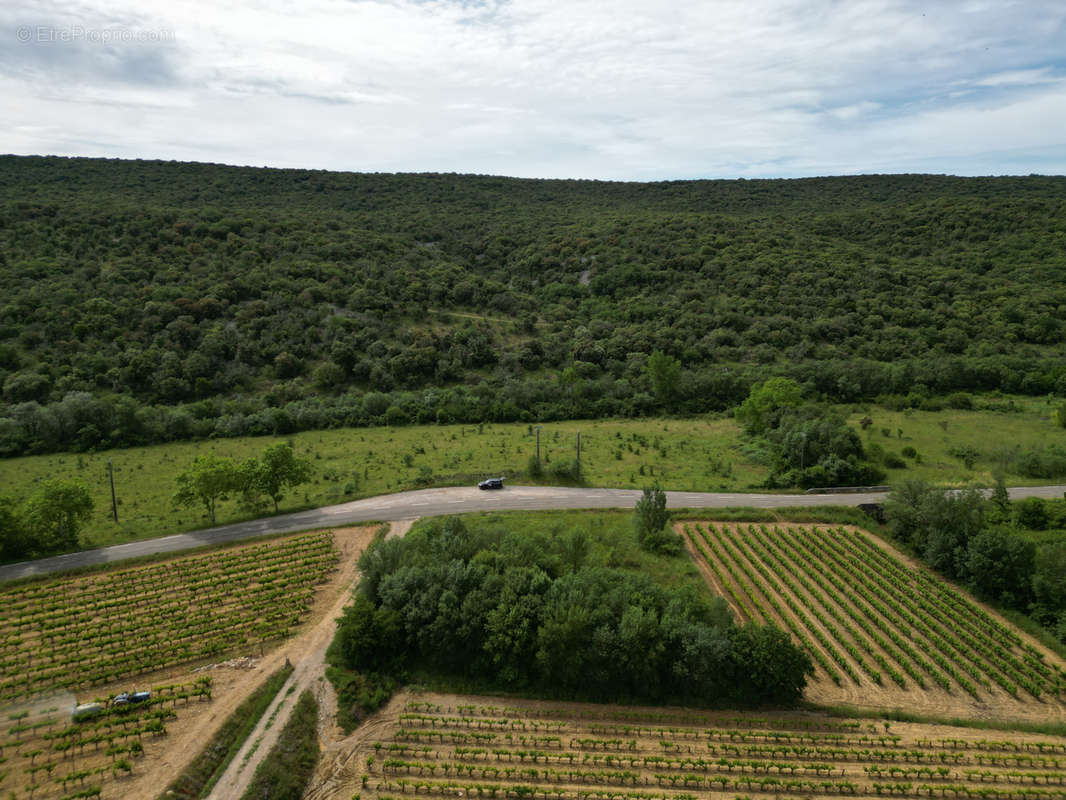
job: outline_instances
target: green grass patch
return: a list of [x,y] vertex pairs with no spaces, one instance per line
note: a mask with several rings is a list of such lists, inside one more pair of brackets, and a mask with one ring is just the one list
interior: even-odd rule
[[[209,453],[238,460],[260,455],[271,443],[292,440],[298,456],[310,458],[315,470],[314,479],[282,500],[281,511],[287,512],[402,490],[431,486],[472,485],[482,477],[502,475],[524,483],[538,483],[525,473],[536,450],[536,429],[527,424],[487,424],[340,429],[308,432],[285,437],[254,437],[187,442],[86,454],[60,454],[0,460],[0,481],[5,493],[23,499],[51,478],[84,481],[94,498],[95,512],[83,535],[87,547],[121,543],[206,527],[209,523],[200,508],[174,508],[176,477],[198,456]],[[581,433],[583,483],[590,486],[641,488],[656,481],[665,489],[683,491],[752,491],[765,481],[770,471],[759,448],[746,441],[732,418],[605,420],[545,423],[540,430],[541,456],[548,484],[553,465],[570,464],[576,457],[577,432]],[[1012,448],[1066,441],[1066,432],[1050,417],[1054,408],[1043,399],[977,400],[998,409],[1012,402],[1014,411],[892,411],[877,406],[849,407],[850,421],[858,430],[863,417],[872,421],[861,437],[868,448],[874,444],[902,461],[905,467],[886,467],[890,482],[906,477],[923,478],[942,485],[991,484],[993,472]],[[217,524],[232,523],[257,516],[231,500],[219,503]],[[107,460],[113,463],[120,521],[112,521]],[[1005,475],[1009,485],[1048,483],[1009,472]],[[969,468],[957,454],[967,448],[976,453]],[[902,455],[907,446],[915,449],[916,457]]]
[[300,696],[274,747],[258,766],[242,800],[298,800],[302,797],[320,756],[320,749],[317,730],[318,704],[310,690],[305,690]]
[[[1039,485],[1062,480],[1029,477],[1018,473],[1014,459],[1018,452],[1051,444],[1066,445],[1066,430],[1056,423],[1053,414],[1062,401],[1016,397],[1008,398],[976,397],[974,410],[923,411],[914,409],[894,411],[879,406],[857,407],[851,411],[847,421],[858,430],[864,417],[872,421],[861,435],[864,446],[869,451],[873,445],[900,459],[905,466],[893,467],[886,463],[879,464],[887,472],[889,484],[907,477],[919,478],[941,486],[993,485],[996,471],[1002,471],[1008,485]],[[915,455],[911,456],[906,448],[913,448]]]
[[161,794],[160,798],[178,798],[184,800],[207,797],[272,701],[293,671],[292,665],[286,665],[267,678],[258,689],[233,712],[211,740],[183,773]]

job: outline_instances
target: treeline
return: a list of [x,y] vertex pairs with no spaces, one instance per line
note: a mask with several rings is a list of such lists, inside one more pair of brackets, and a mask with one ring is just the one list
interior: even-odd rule
[[[0,272],[6,291],[0,307],[0,454],[96,448],[210,435],[289,431],[332,425],[395,422],[539,420],[722,410],[739,404],[752,384],[775,375],[793,378],[827,401],[857,401],[888,395],[919,402],[954,392],[1066,393],[1066,256],[1059,243],[1066,228],[1066,178],[963,179],[927,176],[869,176],[788,181],[692,181],[649,184],[522,180],[452,175],[367,175],[172,163],[4,157],[0,159]],[[665,394],[646,371],[657,350],[681,364],[675,385]],[[106,407],[101,413],[70,415],[86,394]]]
[[355,671],[393,675],[408,669],[476,679],[486,685],[566,698],[747,704],[788,704],[797,701],[813,668],[809,658],[777,627],[735,626],[723,600],[707,601],[696,590],[666,588],[640,572],[590,563],[590,543],[580,531],[556,531],[552,536],[525,537],[491,525],[466,526],[458,517],[429,521],[401,538],[376,540],[359,561],[362,577],[354,603],[344,612],[332,651],[335,662]]
[[979,597],[1031,617],[1066,645],[1066,542],[1059,537],[1037,544],[1031,532],[1052,528],[1066,528],[1066,502],[1030,498],[1012,503],[1001,481],[988,499],[978,490],[940,490],[918,480],[905,481],[895,488],[884,508],[891,533],[938,572],[965,585]]
[[[490,375],[469,384],[425,388],[420,390],[320,392],[297,381],[255,393],[216,397],[175,405],[155,404],[111,392],[70,391],[56,402],[0,403],[0,457],[67,451],[77,452],[199,439],[265,435],[285,435],[310,430],[381,425],[511,422],[549,422],[557,420],[642,417],[665,413],[687,415],[726,411],[739,405],[767,373],[787,374],[806,388],[808,398],[872,399],[889,407],[937,410],[949,407],[963,388],[994,389],[998,384],[1015,393],[1027,388],[1038,394],[1062,391],[1054,377],[1066,361],[1020,363],[987,361],[987,373],[977,367],[953,372],[950,364],[922,363],[901,366],[836,361],[764,368],[745,366],[681,370],[668,396],[660,397],[654,390],[644,358],[629,377],[599,376],[584,378],[571,371],[510,379]],[[1043,459],[1039,454],[1017,470],[1033,478],[1065,474],[1063,458]],[[990,379],[970,381],[953,377],[982,375]],[[1006,401],[994,410],[1010,410]],[[975,407],[973,400],[964,398],[967,407]]]

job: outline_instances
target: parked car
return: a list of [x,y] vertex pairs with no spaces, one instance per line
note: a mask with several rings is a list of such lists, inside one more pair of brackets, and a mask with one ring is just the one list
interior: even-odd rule
[[504,479],[502,478],[492,478],[484,480],[478,483],[478,488],[482,490],[499,489],[504,488]]

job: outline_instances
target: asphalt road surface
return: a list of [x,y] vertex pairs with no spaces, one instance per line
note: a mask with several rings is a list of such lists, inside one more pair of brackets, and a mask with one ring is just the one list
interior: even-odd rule
[[[0,566],[0,581],[64,571],[77,568],[120,561],[141,556],[178,551],[265,535],[347,525],[370,521],[387,521],[480,511],[616,508],[632,508],[641,495],[641,490],[515,486],[493,491],[481,491],[474,487],[457,487],[419,490],[379,496],[337,505],[152,539],[13,564]],[[886,493],[772,494],[667,492],[667,505],[672,508],[717,508],[741,506],[763,508],[802,507],[833,505],[853,506],[884,501]],[[1064,497],[1065,485],[1013,488],[1009,490],[1012,499],[1034,496],[1057,499]]]

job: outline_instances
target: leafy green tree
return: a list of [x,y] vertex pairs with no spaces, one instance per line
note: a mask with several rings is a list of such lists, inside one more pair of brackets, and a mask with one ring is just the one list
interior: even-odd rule
[[970,588],[979,595],[1011,608],[1026,609],[1032,598],[1036,548],[1034,544],[1001,527],[995,527],[980,532],[970,540],[967,548],[965,572]]
[[7,562],[17,560],[26,556],[31,552],[32,540],[28,533],[25,522],[16,503],[12,498],[0,496],[0,562]]
[[1066,612],[1066,542],[1060,542],[1041,548],[1039,556],[1036,560],[1033,578],[1033,590],[1035,602],[1039,605],[1041,611],[1057,614]]
[[995,475],[995,483],[990,498],[989,508],[990,514],[990,518],[993,516],[1000,522],[1009,520],[1010,514],[1010,500],[1003,473],[998,471]]
[[680,553],[681,541],[679,536],[668,529],[670,515],[666,507],[666,493],[657,484],[645,488],[634,509],[634,526],[640,546],[646,550],[668,554]]
[[186,506],[202,505],[207,513],[213,525],[216,521],[216,506],[218,501],[227,499],[230,495],[244,490],[247,486],[247,474],[233,460],[212,455],[201,455],[196,458],[191,466],[177,477],[178,490],[173,497],[175,504]]
[[931,566],[949,577],[955,577],[964,573],[967,547],[970,541],[984,529],[986,500],[978,489],[952,490],[937,489],[922,480],[910,479],[900,483],[890,494],[885,505],[885,513],[892,533],[911,546]]
[[751,623],[731,629],[733,694],[735,700],[747,704],[771,703],[789,705],[799,700],[805,687],[807,678],[814,674],[814,665],[809,655],[794,645],[788,635],[775,626],[758,626]]
[[747,398],[734,412],[734,416],[749,434],[756,435],[763,434],[768,430],[777,426],[781,412],[786,409],[799,407],[802,403],[802,389],[794,379],[781,377],[774,377],[752,387]]
[[54,480],[46,483],[26,502],[24,518],[27,526],[35,541],[33,549],[45,552],[73,549],[79,546],[78,534],[83,526],[91,517],[94,504],[88,489],[81,483]]
[[249,487],[270,497],[274,504],[274,512],[278,512],[279,503],[284,497],[284,490],[308,483],[313,473],[311,461],[296,456],[290,443],[283,442],[268,447],[261,457],[250,465],[250,480]]
[[670,406],[676,398],[682,366],[680,361],[674,357],[665,354],[660,350],[656,350],[649,356],[646,364],[645,371],[651,382],[653,391],[658,401],[665,406]]
[[403,620],[396,611],[388,608],[376,608],[373,602],[362,594],[356,594],[351,605],[347,606],[338,622],[338,634],[336,641],[345,665],[354,670],[378,671],[395,668],[403,659],[405,653],[403,637]]
[[1027,497],[1016,504],[1015,517],[1019,526],[1032,530],[1043,530],[1048,527],[1049,519],[1046,502],[1042,498],[1036,497]]

